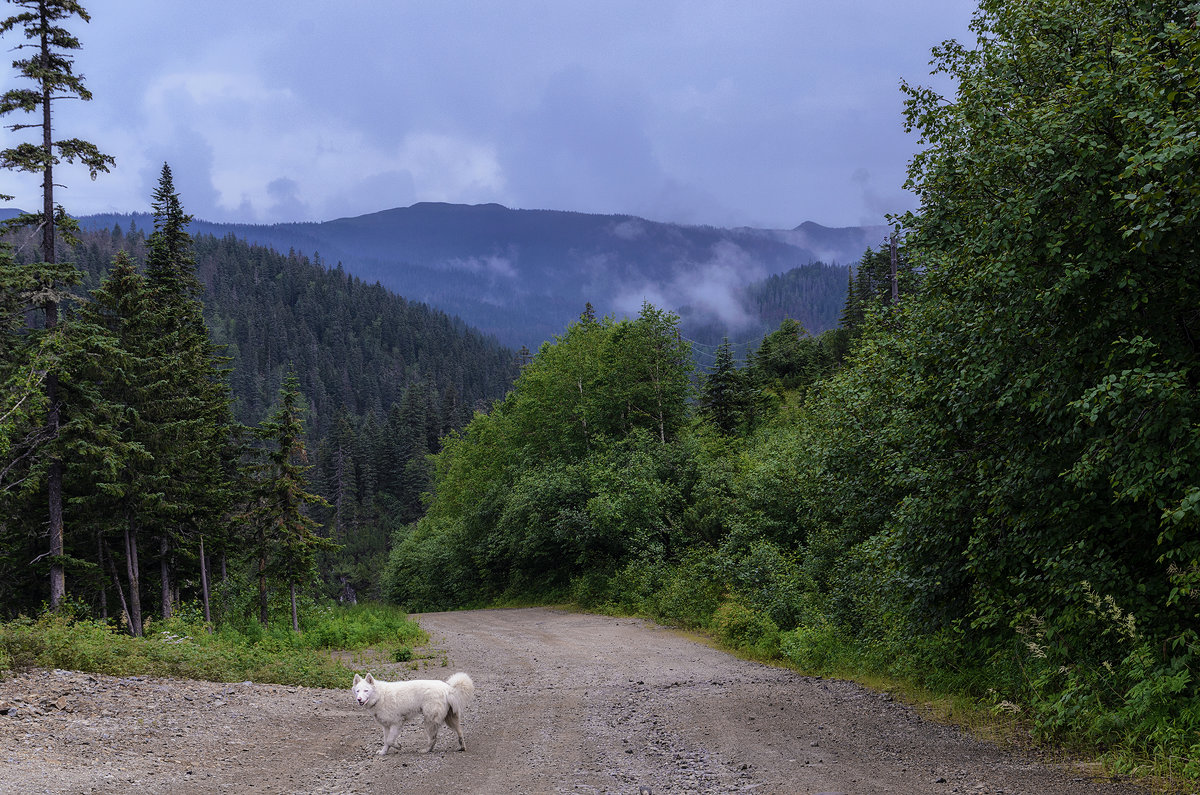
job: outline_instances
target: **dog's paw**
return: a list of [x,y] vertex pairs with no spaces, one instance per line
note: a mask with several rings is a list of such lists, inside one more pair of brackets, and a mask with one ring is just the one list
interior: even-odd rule
[[377,755],[385,755],[387,754],[389,749],[386,746],[382,748],[377,752]]

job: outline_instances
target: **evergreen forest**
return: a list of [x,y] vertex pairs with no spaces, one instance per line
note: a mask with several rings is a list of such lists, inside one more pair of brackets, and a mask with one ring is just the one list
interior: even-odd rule
[[[304,597],[378,598],[378,577],[393,528],[418,518],[431,473],[425,457],[440,448],[440,438],[505,393],[517,371],[516,354],[441,313],[292,252],[285,255],[232,238],[191,237],[180,224],[178,260],[190,276],[191,320],[205,328],[207,369],[198,376],[218,389],[223,412],[208,431],[225,438],[216,454],[222,465],[220,504],[215,513],[193,514],[164,547],[162,538],[145,539],[139,551],[110,541],[102,514],[113,507],[99,495],[68,490],[65,514],[71,526],[91,528],[66,534],[70,595],[98,611],[121,615],[111,569],[127,574],[130,559],[153,562],[151,574],[136,577],[147,598],[168,583],[167,602],[156,601],[157,608],[201,599],[200,546],[202,538],[230,605],[243,598],[242,611],[250,611],[251,588],[245,570],[225,560],[244,541],[247,482],[273,440],[254,436],[286,400],[294,401],[286,415],[303,424],[296,434],[303,447],[304,471],[295,473],[315,494],[303,512],[316,523],[310,532],[332,542],[315,551],[303,592]],[[64,258],[78,266],[78,279],[63,315],[68,335],[90,323],[110,326],[149,309],[145,281],[160,254],[162,230],[171,222],[160,214],[155,230],[123,229],[77,233]],[[9,615],[32,610],[45,598],[42,569],[26,565],[42,553],[38,506],[46,497],[36,478],[34,455],[46,454],[35,434],[37,416],[29,415],[32,426],[12,426],[12,446],[3,484],[6,512],[1,601]],[[88,379],[119,370],[120,340],[97,339],[74,354],[89,359]],[[167,403],[159,383],[141,378],[128,385],[125,411],[140,413]],[[18,233],[5,270],[15,280],[41,257]],[[45,331],[43,323],[22,329],[20,294],[12,305],[12,351]],[[69,483],[85,484],[94,478],[96,462],[81,459],[68,465]],[[151,348],[138,354],[159,369],[177,365],[167,352]],[[92,418],[79,408],[74,414],[81,426]],[[112,453],[96,448],[101,463]],[[132,586],[121,582],[128,602]]]

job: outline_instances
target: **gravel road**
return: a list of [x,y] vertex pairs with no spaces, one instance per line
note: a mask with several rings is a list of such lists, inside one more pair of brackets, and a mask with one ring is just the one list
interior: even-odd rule
[[374,666],[378,678],[445,678],[458,669],[471,674],[477,691],[464,716],[465,754],[444,727],[433,754],[415,752],[424,732],[416,722],[404,727],[398,752],[377,757],[383,730],[355,705],[348,689],[335,690],[37,671],[0,681],[0,793],[497,793],[751,793],[788,795],[894,793],[1117,794],[1142,792],[1128,785],[1095,780],[1095,769],[1020,757],[921,718],[908,707],[846,682],[817,679],[739,659],[647,622],[536,609],[424,614],[417,619],[431,635],[430,656],[414,671],[407,665]]

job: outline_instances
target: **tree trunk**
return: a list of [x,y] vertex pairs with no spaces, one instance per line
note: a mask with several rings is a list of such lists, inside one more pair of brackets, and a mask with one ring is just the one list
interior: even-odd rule
[[585,393],[583,380],[581,377],[577,379],[577,388],[580,396],[579,407],[581,428],[584,441],[585,449],[590,449],[590,441],[588,436],[587,417],[587,412],[585,400]]
[[137,554],[137,547],[136,530],[133,526],[133,518],[129,516],[124,536],[126,551],[126,559],[127,575],[129,583],[129,627],[131,635],[138,637],[143,634],[143,625],[140,598],[140,578]]
[[[56,612],[65,596],[65,571],[62,559],[64,548],[62,501],[62,466],[59,460],[55,459],[50,462],[48,473],[48,491],[49,533],[51,565],[50,570],[50,609]],[[51,409],[51,439],[57,439],[58,414],[57,409]],[[50,402],[55,399],[54,388],[48,388]],[[56,380],[52,375],[48,375],[47,381]]]
[[295,583],[290,583],[290,592],[291,610],[293,631],[299,633],[296,588]]
[[266,583],[266,557],[260,557],[258,570],[259,580],[259,602],[260,614],[259,618],[261,626],[266,627],[269,621],[267,588]]
[[130,629],[132,633],[132,621],[130,618],[130,612],[119,577],[115,562],[112,558],[111,553],[102,555],[102,566],[106,557],[116,591],[118,595],[121,606],[122,614],[129,623]]
[[221,606],[223,618],[229,614],[229,596],[227,560],[227,553],[223,550],[220,555],[220,574],[222,587],[221,592],[222,603]]
[[164,621],[171,618],[173,604],[171,586],[171,578],[169,561],[170,543],[168,536],[164,533],[160,540],[160,564],[162,617]]
[[898,254],[897,233],[894,231],[890,238],[890,288],[891,306],[894,307],[898,304],[899,297],[898,282]]
[[204,620],[206,624],[211,624],[210,600],[208,570],[203,537],[201,535],[199,543],[199,559],[201,583],[201,592]]
[[107,590],[105,584],[104,572],[105,560],[105,552],[103,539],[102,535],[97,534],[97,544],[98,562],[100,567],[99,596],[101,620],[106,622],[109,616],[108,609]]
[[[50,608],[57,611],[65,595],[65,572],[62,560],[64,550],[62,488],[62,463],[57,456],[52,456],[48,471],[48,501],[50,556]],[[51,88],[43,83],[42,97],[44,170],[43,193],[43,261],[55,263],[55,229],[54,216],[52,139]],[[58,437],[60,416],[57,401],[57,373],[49,372],[46,378],[45,386],[48,406],[47,421],[50,443],[54,444]],[[45,7],[44,3],[39,10],[41,15],[40,26],[42,32],[40,46],[42,60],[49,72],[50,52],[49,27]],[[51,300],[45,306],[45,327],[49,332],[58,324],[58,305]]]

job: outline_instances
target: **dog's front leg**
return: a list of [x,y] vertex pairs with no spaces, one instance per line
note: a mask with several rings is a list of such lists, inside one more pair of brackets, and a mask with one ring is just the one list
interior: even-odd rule
[[392,747],[396,745],[400,727],[398,724],[393,724],[386,727],[384,736],[383,745],[377,754],[382,755],[386,755]]

